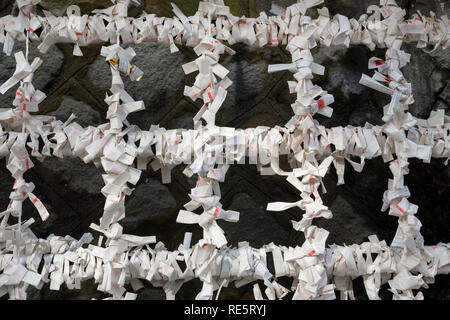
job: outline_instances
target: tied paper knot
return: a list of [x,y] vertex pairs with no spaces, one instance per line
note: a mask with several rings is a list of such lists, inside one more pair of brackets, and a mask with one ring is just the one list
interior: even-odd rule
[[322,179],[326,174],[330,166],[333,161],[333,156],[329,156],[320,163],[320,165],[316,164],[316,166],[309,161],[304,161],[302,168],[293,169],[293,173],[296,178],[302,177],[301,183],[306,184],[314,184],[318,182],[322,181]]
[[[200,118],[204,118],[209,126],[215,126],[215,115],[225,100],[227,93],[226,89],[230,86],[232,82],[227,76],[229,71],[218,63],[220,54],[227,52],[234,55],[234,51],[209,35],[206,35],[198,45],[194,47],[194,52],[200,57],[195,60],[182,66],[186,75],[196,71],[199,72],[192,87],[185,86],[184,95],[190,97],[194,102],[199,98],[203,99],[204,104],[194,118],[194,126],[198,126]],[[220,81],[215,77],[217,76],[221,79]]]
[[288,64],[273,64],[268,66],[268,72],[271,73],[283,71],[287,70],[295,74],[300,79],[313,79],[312,73],[322,75],[324,74],[324,67],[318,64],[313,62],[313,59],[310,50],[300,50],[298,60],[292,63]]
[[[316,199],[321,199],[317,189],[318,185],[322,184],[322,179],[325,175],[329,167],[333,160],[333,156],[329,156],[318,166],[313,165],[308,161],[304,161],[303,168],[294,169],[292,173],[288,176],[287,180],[297,188],[303,194],[307,195],[314,194]],[[281,202],[269,203],[266,210],[273,211],[283,211],[295,206],[297,206],[305,210],[306,208],[306,204],[316,203],[315,206],[318,204],[320,208],[322,207],[322,205],[313,200],[308,196],[302,200],[294,203],[287,203]],[[314,213],[318,213],[322,210],[327,210],[327,207],[323,206],[325,209],[315,208]],[[301,181],[298,180],[298,177],[303,177]]]
[[[314,62],[310,51],[316,44],[313,36],[317,29],[317,26],[310,24],[306,17],[302,17],[301,22],[306,25],[304,29],[302,26],[302,32],[298,32],[288,43],[287,48],[290,52],[292,56],[293,63],[289,64],[283,64],[269,65],[268,70],[269,73],[288,70],[294,73],[294,77],[297,81],[288,81],[290,93],[297,93],[297,98],[295,103],[291,105],[296,116],[305,116],[318,113],[331,118],[333,109],[327,106],[334,102],[334,97],[326,93],[319,86],[314,86],[312,82],[313,74],[324,75],[324,67]],[[298,121],[294,117],[288,124]],[[323,95],[319,100],[313,100],[320,95]],[[298,19],[294,19],[298,23]]]
[[[398,109],[400,103],[405,104],[411,104],[413,101],[411,93],[411,85],[406,82],[399,68],[409,61],[409,54],[407,57],[401,50],[393,51],[397,54],[395,58],[384,60],[374,57],[369,60],[369,69],[378,69],[371,78],[363,73],[359,83],[378,91],[393,96],[387,108],[384,108],[384,121],[388,121]],[[379,82],[384,82],[388,84],[388,87],[387,87]]]
[[17,6],[23,15],[28,17],[30,14],[30,13],[35,6],[41,2],[41,0],[16,0]]
[[230,15],[230,9],[227,5],[226,7],[223,0],[211,0],[207,1],[200,1],[199,3],[198,12],[203,16],[209,16],[213,18],[220,16],[226,16]]
[[24,83],[31,83],[33,75],[37,68],[42,64],[42,60],[39,58],[35,58],[32,64],[30,65],[24,56],[23,52],[17,52],[15,55],[16,65],[16,69],[12,77],[10,78],[4,83],[0,87],[0,93],[3,94],[20,81],[24,81]]
[[13,104],[17,109],[28,112],[35,112],[39,111],[38,105],[47,97],[43,92],[39,90],[35,90],[31,84],[22,84],[17,90]]
[[135,101],[121,104],[120,101],[121,93],[117,93],[106,97],[105,101],[109,106],[106,118],[110,120],[111,127],[111,131],[119,133],[122,130],[123,124],[130,125],[126,119],[127,115],[131,113],[143,110],[145,110],[145,106],[143,101]]
[[43,221],[47,220],[50,215],[47,210],[43,204],[32,192],[35,188],[35,186],[32,182],[27,184],[21,177],[15,181],[13,188],[14,191],[9,195],[11,200],[8,206],[7,211],[11,211],[13,216],[18,216],[22,214],[22,203],[27,197],[37,209],[42,220]]
[[203,228],[204,232],[204,239],[208,239],[210,244],[212,244],[219,248],[227,244],[227,241],[224,235],[224,232],[217,224],[216,220],[222,219],[226,221],[233,222],[237,222],[239,219],[239,212],[234,211],[230,210],[226,211],[221,208],[217,206],[205,211],[199,215],[189,211],[184,210],[180,210],[176,220],[178,223],[191,224],[199,224]]

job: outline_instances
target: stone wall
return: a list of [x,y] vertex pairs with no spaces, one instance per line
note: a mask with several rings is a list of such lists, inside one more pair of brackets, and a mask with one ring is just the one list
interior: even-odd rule
[[[220,62],[230,71],[229,76],[234,83],[216,118],[219,126],[249,127],[282,125],[288,121],[292,113],[290,106],[294,98],[289,94],[286,81],[293,76],[290,72],[267,74],[267,64],[289,62],[289,55],[282,47],[257,49],[235,44],[236,56],[224,56]],[[35,87],[45,92],[48,97],[40,106],[42,112],[65,120],[74,112],[78,117],[77,121],[84,126],[102,124],[105,120],[107,106],[103,100],[111,82],[109,67],[100,54],[101,44],[83,48],[83,57],[72,56],[72,45],[54,45],[47,55],[41,56],[36,48],[37,44],[31,43],[30,59],[40,55],[44,62],[34,78]],[[282,213],[265,211],[268,201],[298,201],[299,195],[282,176],[259,176],[254,165],[237,165],[231,167],[221,188],[223,207],[241,212],[240,221],[236,224],[220,221],[232,246],[245,239],[255,248],[271,242],[294,246],[303,242],[303,235],[292,229],[291,219],[298,220],[302,213],[297,208]],[[77,159],[50,158],[36,165],[24,178],[36,184],[36,194],[51,212],[51,217],[44,223],[37,221],[32,229],[39,237],[47,237],[50,233],[80,237],[92,222],[97,223],[102,214],[104,198],[100,193],[103,183],[101,177],[102,171]],[[345,185],[336,186],[337,178],[334,167],[324,180],[329,192],[322,197],[335,216],[330,220],[319,219],[316,224],[330,231],[328,243],[348,244],[364,242],[373,233],[390,243],[397,227],[397,218],[381,212],[382,196],[390,176],[388,167],[380,157],[367,162],[362,174],[348,168],[345,173]],[[146,130],[155,123],[168,128],[192,128],[192,118],[202,105],[183,96],[184,85],[193,81],[184,75],[181,65],[196,58],[191,48],[180,48],[180,52],[171,55],[168,47],[152,43],[144,43],[134,47],[137,54],[134,62],[146,73],[140,83],[132,83],[124,79],[127,90],[134,98],[145,102],[146,110],[128,116],[130,121]],[[317,119],[328,127],[342,125],[363,126],[366,122],[382,125],[382,107],[389,101],[387,97],[358,84],[362,72],[370,74],[366,63],[371,56],[384,57],[382,48],[372,52],[361,45],[348,48],[315,48],[315,60],[326,67],[325,75],[317,78],[316,82],[335,96],[334,113],[330,119],[317,115]],[[173,169],[171,184],[162,185],[160,173],[149,170],[143,173],[136,189],[126,202],[126,218],[121,222],[125,232],[141,235],[155,235],[171,249],[177,248],[186,231],[193,232],[195,241],[201,238],[201,228],[174,223],[179,209],[189,200],[187,194],[196,183],[182,174],[183,166]],[[449,187],[450,168],[437,158],[427,165],[412,159],[406,182],[412,193],[411,202],[419,205],[418,217],[423,224],[422,231],[426,245],[450,241]],[[444,109],[449,115],[450,91],[449,77],[450,69],[449,50],[431,56],[409,45],[406,50],[412,54],[411,63],[403,69],[406,78],[412,83],[415,100],[410,112],[417,117],[427,117],[431,110]],[[40,292],[30,290],[30,299],[83,299],[104,297],[92,282],[87,282],[81,290],[53,292],[46,287]],[[96,9],[110,6],[110,0],[42,0],[39,9],[62,15],[69,4],[78,4],[84,14]],[[379,0],[328,0],[325,4],[333,14],[339,13],[358,18],[370,4],[378,4]],[[433,0],[396,1],[411,14],[417,10],[426,16],[432,10],[439,16],[449,12],[450,2]],[[234,15],[257,16],[261,10],[269,13],[271,0],[225,0]],[[137,16],[142,10],[164,16],[173,16],[169,0],[141,0],[141,6],[130,9],[130,15]],[[438,276],[435,284],[423,292],[426,299],[450,299],[450,276]],[[0,162],[0,207],[5,208],[13,181],[2,158]],[[251,284],[238,289],[231,286],[222,290],[221,298],[253,299]],[[8,79],[15,69],[14,58],[0,54],[0,84]],[[192,299],[201,287],[201,282],[192,281],[182,287],[176,298]],[[139,291],[138,299],[164,299],[163,289],[149,286]],[[188,16],[197,10],[198,0],[173,0]],[[11,13],[13,0],[0,0],[1,16]],[[10,107],[14,94],[13,90],[0,97],[1,107]],[[367,299],[360,282],[354,284],[359,299]],[[24,211],[29,217],[37,214],[26,201]],[[285,6],[297,2],[293,0],[275,0],[277,4]],[[16,44],[15,51],[24,47]]]

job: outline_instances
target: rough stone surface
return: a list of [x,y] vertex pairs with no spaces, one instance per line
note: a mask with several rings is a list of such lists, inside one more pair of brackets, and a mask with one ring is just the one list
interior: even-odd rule
[[[104,185],[100,175],[102,171],[91,164],[86,164],[78,158],[60,159],[53,157],[45,160],[41,165],[44,168],[51,171],[58,176],[58,181],[65,184],[63,185],[78,194],[87,193],[93,195],[97,195],[99,191]],[[48,175],[48,172],[43,174]]]
[[[268,64],[291,62],[285,48],[252,48],[239,44],[233,46],[236,56],[222,56],[221,63],[230,70],[229,76],[233,83],[226,100],[217,116],[217,124],[224,126],[249,127],[283,125],[292,115],[291,105],[295,97],[289,93],[286,81],[293,78],[290,72],[267,74]],[[53,45],[48,54],[42,55],[36,50],[37,44],[31,43],[30,60],[39,55],[44,61],[34,79],[35,87],[45,92],[47,97],[40,106],[43,113],[53,115],[64,122],[74,112],[83,126],[104,123],[107,107],[103,100],[111,82],[109,67],[100,53],[101,44],[82,48],[84,57],[72,56],[73,44]],[[89,230],[89,223],[99,223],[105,199],[101,193],[103,169],[82,163],[80,159],[51,159],[41,162],[32,160],[36,165],[25,177],[36,184],[35,192],[49,209],[51,216],[45,223],[39,222],[38,213],[28,200],[24,206],[26,218],[34,217],[37,222],[31,227],[37,236],[46,237],[51,233],[79,237]],[[303,212],[297,208],[281,212],[268,212],[264,209],[269,201],[298,201],[299,193],[281,176],[260,176],[253,165],[235,165],[228,170],[225,183],[221,183],[223,208],[240,211],[240,221],[236,223],[218,221],[231,245],[236,245],[240,241],[248,241],[255,247],[272,242],[284,245],[301,245],[304,236],[292,229],[291,220],[300,220]],[[363,242],[373,233],[390,244],[397,228],[397,219],[381,211],[382,197],[391,176],[387,164],[378,158],[367,162],[362,173],[355,173],[350,166],[346,166],[345,185],[336,186],[337,177],[333,168],[324,180],[328,192],[323,195],[324,203],[332,209],[333,219],[316,219],[314,223],[331,231],[327,243],[350,244]],[[124,78],[127,91],[137,100],[144,99],[146,110],[129,116],[130,122],[146,130],[154,123],[168,128],[193,128],[192,118],[202,104],[183,97],[184,85],[193,85],[194,75],[185,76],[181,65],[196,58],[191,48],[180,47],[180,52],[171,55],[168,46],[152,43],[133,46],[137,54],[134,63],[146,73],[140,83],[133,83]],[[320,47],[313,50],[315,61],[325,66],[325,74],[313,80],[335,96],[334,112],[331,118],[315,117],[327,127],[346,125],[382,124],[382,109],[390,98],[358,84],[361,73],[372,74],[367,67],[367,60],[373,56],[384,57],[384,49],[369,50],[361,45],[348,48]],[[189,199],[187,193],[195,184],[195,177],[189,179],[182,174],[183,166],[178,166],[172,172],[172,184],[162,185],[160,172],[144,171],[132,195],[126,201],[126,218],[121,221],[125,232],[143,235],[155,235],[173,251],[182,240],[185,232],[193,232],[193,243],[203,237],[200,226],[175,224],[177,213]],[[405,180],[412,194],[410,201],[419,205],[418,217],[421,221],[426,244],[450,241],[449,189],[450,169],[441,159],[433,159],[429,165],[411,159],[410,173]],[[402,70],[412,84],[416,100],[410,111],[417,117],[427,117],[431,110],[444,109],[449,114],[450,92],[449,76],[450,64],[449,50],[428,54],[408,44],[405,48],[411,55],[411,63]],[[46,285],[41,293],[30,288],[29,294],[31,299],[100,299],[104,297],[93,282],[83,283],[82,290],[69,291],[63,284],[61,292],[50,291]],[[38,7],[61,15],[71,3],[79,5],[83,14],[112,5],[109,0],[43,0]],[[329,0],[325,2],[332,14],[339,13],[356,18],[365,13],[368,5],[379,4],[378,0]],[[272,0],[225,0],[234,15],[258,16],[260,11],[269,12]],[[417,10],[427,16],[431,10],[438,16],[449,12],[448,0],[443,9],[439,1],[419,0],[397,0],[409,16]],[[141,6],[129,8],[130,16],[136,16],[143,11],[171,17],[173,13],[169,0],[141,0]],[[439,276],[429,290],[421,290],[427,299],[450,299],[450,276]],[[6,209],[13,180],[5,167],[5,159],[0,159],[0,207]],[[253,299],[252,284],[236,289],[233,285],[223,288],[220,299]],[[15,70],[14,56],[8,57],[0,53],[0,84],[8,79]],[[180,299],[192,299],[201,290],[201,282],[196,280],[183,287],[176,296]],[[138,292],[140,299],[164,299],[162,288],[154,288],[147,284]],[[172,0],[188,15],[195,13],[199,1]],[[0,98],[0,107],[10,107],[14,95],[13,89]],[[0,0],[0,15],[11,14],[12,1]],[[357,297],[366,298],[362,283],[354,280]],[[281,6],[293,4],[297,0],[273,0]],[[23,44],[16,43],[15,50],[25,50]],[[317,14],[314,8],[309,14]]]
[[[180,231],[176,228],[172,228],[179,209],[174,196],[169,190],[167,186],[163,185],[159,179],[148,178],[141,183],[135,190],[126,203],[126,217],[120,222],[124,229],[124,233],[142,235],[157,235],[157,240],[161,241],[170,246],[172,244],[170,240],[174,235]],[[168,233],[159,235],[159,230],[170,230],[174,229]]]
[[411,113],[415,116],[422,118],[428,117],[431,107],[448,80],[449,76],[449,71],[439,66],[431,57],[420,50],[409,45],[407,52],[411,53],[411,60],[409,65],[403,69],[406,79],[410,79],[414,94],[415,103],[410,106]]
[[[241,44],[237,44],[232,47],[237,53],[233,56],[226,56],[221,64],[230,71],[228,75],[233,84],[228,90],[227,98],[216,117],[216,121],[218,125],[228,125],[233,122],[236,118],[250,111],[256,106],[265,100],[271,89],[280,77],[280,74],[268,74],[267,70],[269,63],[281,63],[285,61],[283,54],[279,48],[250,48]],[[260,75],[257,77],[253,76],[256,74]]]
[[86,127],[90,125],[95,126],[102,123],[100,113],[82,101],[78,101],[72,98],[73,97],[63,96],[61,105],[57,110],[48,114],[55,116],[59,120],[65,122],[72,114],[76,114],[76,122],[80,124],[81,126]]
[[265,203],[258,204],[248,193],[237,193],[233,198],[231,205],[227,208],[240,212],[240,218],[237,223],[225,222],[219,222],[225,232],[227,239],[231,245],[236,246],[241,241],[248,241],[251,246],[259,248],[260,247],[271,242],[280,243],[286,242],[288,232],[281,227],[274,218],[274,214],[265,211]]

